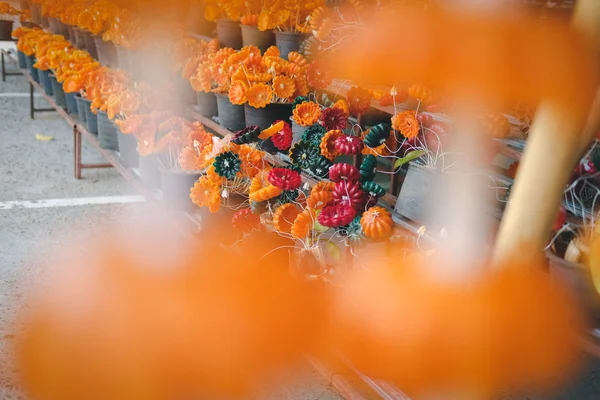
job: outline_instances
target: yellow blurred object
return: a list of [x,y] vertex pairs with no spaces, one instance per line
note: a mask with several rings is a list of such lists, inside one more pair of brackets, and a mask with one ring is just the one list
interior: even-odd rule
[[38,134],[40,133],[36,133],[35,136],[36,140],[46,142],[52,141],[54,139],[53,136]]
[[592,239],[592,243],[590,247],[589,256],[589,266],[591,273],[594,286],[597,292],[600,293],[600,242],[598,239],[598,231],[600,230],[597,225],[595,230],[594,235]]

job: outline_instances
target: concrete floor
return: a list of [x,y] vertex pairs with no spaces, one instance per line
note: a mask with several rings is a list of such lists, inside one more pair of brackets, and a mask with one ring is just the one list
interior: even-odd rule
[[[23,95],[30,89],[23,77],[8,77],[7,82],[0,84],[0,201],[79,198],[103,196],[122,196],[136,194],[129,184],[113,169],[84,170],[82,180],[75,180],[73,176],[73,137],[69,126],[55,113],[39,113],[33,121],[29,118],[29,98]],[[92,237],[99,229],[111,227],[122,231],[137,224],[141,216],[147,217],[152,206],[142,202],[131,204],[91,205],[32,209],[26,208],[0,209],[0,400],[24,399],[19,390],[12,385],[11,378],[14,368],[7,360],[9,345],[15,334],[4,324],[14,316],[26,284],[43,273],[48,255],[65,246],[71,245],[74,237]],[[336,400],[341,399],[317,373],[307,364],[302,364],[285,374],[270,387],[266,387],[255,399],[260,400],[281,400],[285,399],[312,400]],[[83,158],[85,162],[102,162],[101,157],[83,140]],[[53,140],[46,142],[36,140],[36,133],[52,136]],[[37,98],[38,107],[46,106],[42,98]]]

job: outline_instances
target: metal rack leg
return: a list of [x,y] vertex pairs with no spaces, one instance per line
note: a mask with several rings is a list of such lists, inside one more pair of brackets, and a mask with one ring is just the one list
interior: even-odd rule
[[34,119],[34,87],[32,83],[30,81],[30,118],[33,119]]
[[4,52],[1,52],[1,59],[2,77],[2,82],[6,82],[6,71],[5,56]]
[[73,128],[74,140],[74,175],[76,179],[81,179],[81,152],[82,142],[81,133],[75,124]]
[[29,82],[30,86],[30,118],[33,119],[35,118],[35,112],[56,112],[56,109],[52,107],[48,108],[35,108],[34,101],[34,86],[32,82],[31,81]]

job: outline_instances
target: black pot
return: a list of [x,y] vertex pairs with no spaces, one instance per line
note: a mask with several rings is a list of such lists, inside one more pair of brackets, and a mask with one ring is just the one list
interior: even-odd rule
[[228,47],[239,50],[242,46],[242,35],[240,25],[238,22],[230,20],[225,19],[221,19],[216,22],[217,37],[220,43],[221,47]]
[[600,296],[595,289],[590,270],[584,265],[569,262],[549,252],[547,254],[549,262],[549,270],[550,274],[563,283],[572,293],[589,324],[595,325],[595,322],[600,321]]
[[74,27],[70,25],[65,25],[68,32],[69,39],[72,44],[76,47],[77,47],[76,41],[76,37],[74,31]]
[[12,39],[12,33],[13,29],[14,21],[12,21],[0,20],[0,40],[5,41],[11,41]]
[[286,59],[290,51],[294,51],[298,52],[302,43],[307,37],[307,35],[301,33],[295,32],[285,32],[275,31],[275,39],[276,45],[280,51],[280,57]]
[[59,34],[58,20],[57,19],[52,17],[48,17],[49,28],[50,32],[56,35]]
[[27,68],[26,59],[26,57],[24,53],[20,51],[18,51],[18,64],[19,68],[23,69]]
[[231,103],[227,93],[215,93],[216,97],[219,120],[219,124],[229,130],[235,132],[245,128],[246,127],[244,107],[243,105],[235,105]]
[[39,83],[40,82],[37,68],[34,67],[35,62],[35,58],[32,54],[31,56],[25,56],[26,66],[31,77],[34,81]]
[[271,154],[276,154],[280,151],[275,146],[270,138],[265,140],[264,140],[259,144],[259,148],[264,151]]
[[53,94],[53,88],[52,83],[50,77],[50,73],[52,73],[48,70],[44,71],[45,70],[37,70],[39,79],[41,85],[44,89],[44,91],[48,96],[52,96]]
[[65,25],[57,18],[48,17],[49,29],[52,33],[57,35],[61,35],[66,38],[65,39],[69,40],[70,39],[67,26]]
[[210,117],[216,116],[218,113],[217,104],[217,100],[215,94],[211,92],[207,93],[203,92],[198,92],[197,94],[198,106],[198,110],[203,116]]
[[197,95],[193,88],[191,86],[188,80],[186,80],[181,77],[176,77],[176,82],[175,80],[179,98],[182,104],[188,105],[192,105],[196,104],[198,100]]
[[257,27],[245,25],[241,25],[242,36],[242,40],[243,46],[247,46],[252,45],[257,46],[261,51],[263,53],[271,46],[275,45],[275,38],[274,34],[272,30],[261,31]]
[[78,110],[76,98],[77,93],[73,92],[74,93],[65,93],[66,102],[67,108],[67,112],[72,115],[76,115],[78,112]]
[[73,40],[72,41],[76,47],[80,49],[85,50],[85,42],[84,37],[80,28],[73,25],[72,30],[72,35]]
[[85,104],[85,118],[88,132],[92,134],[97,135],[98,133],[98,128],[97,115],[92,112],[91,107],[91,101],[87,99],[83,98],[82,99],[82,100]]
[[67,40],[71,41],[71,37],[68,28],[68,26],[63,23],[60,19],[57,19],[57,22],[58,34],[61,35]]
[[86,108],[90,108],[87,102],[78,93],[75,97],[77,108],[77,112],[79,121],[83,124],[84,123],[86,123]]
[[128,69],[133,80],[139,82],[144,81],[145,76],[148,71],[145,67],[143,56],[144,56],[144,52],[139,50],[127,49],[128,64],[129,68]]
[[108,117],[107,113],[103,111],[97,110],[98,138],[101,147],[105,149],[119,151],[117,132],[117,128],[114,124]]
[[133,134],[124,134],[117,126],[117,136],[119,149],[119,153],[120,159],[123,165],[127,167],[138,167],[138,161],[137,140]]
[[130,72],[131,66],[129,54],[129,50],[122,46],[116,44],[115,49],[117,57],[117,63],[119,68]]
[[160,188],[161,182],[160,166],[157,154],[151,154],[146,156],[139,155],[138,161],[140,177],[145,184],[150,187],[156,188]]
[[30,6],[31,18],[33,22],[39,25],[42,25],[41,4],[31,4]]
[[292,104],[284,104],[272,103],[263,108],[254,108],[245,103],[245,116],[246,126],[257,125],[263,130],[269,127],[277,120],[289,121],[292,114]]
[[97,52],[98,57],[98,61],[103,65],[107,66],[111,68],[117,68],[118,60],[115,45],[110,42],[105,42],[102,38],[98,36],[94,36],[94,41]]
[[381,123],[389,123],[389,114],[379,110],[371,108],[364,114],[361,122],[365,125],[370,126],[374,126]]
[[95,59],[98,60],[98,55],[95,43],[94,37],[89,31],[81,30],[82,35],[85,46],[86,51]]
[[68,108],[67,107],[65,92],[64,91],[61,84],[57,81],[56,77],[52,74],[50,74],[49,77],[52,85],[53,93],[55,101],[58,105],[64,109]]
[[190,199],[190,190],[201,175],[200,173],[194,173],[174,171],[160,169],[161,177],[162,199],[163,205],[169,208],[186,211],[194,209],[196,207]]
[[186,26],[189,31],[198,34],[213,37],[213,35],[216,25],[214,22],[206,20],[204,17],[205,13],[204,9],[205,9],[203,2],[199,1],[191,1],[190,6],[188,10],[188,15],[186,21]]

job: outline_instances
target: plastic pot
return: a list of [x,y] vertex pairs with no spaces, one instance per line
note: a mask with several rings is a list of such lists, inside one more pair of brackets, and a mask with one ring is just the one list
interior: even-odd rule
[[70,25],[66,25],[66,27],[68,31],[69,39],[74,46],[77,47],[75,34],[74,31],[74,27]]
[[49,29],[51,33],[55,34],[59,34],[58,20],[57,19],[52,17],[48,17]]
[[116,45],[115,48],[117,60],[118,67],[121,69],[125,70],[130,71],[131,67],[131,64],[129,54],[129,50],[122,46]]
[[188,15],[186,21],[186,26],[189,31],[198,34],[213,37],[213,33],[216,27],[215,23],[211,21],[207,21],[204,17],[205,13],[205,7],[202,1],[191,1],[190,6],[188,10]]
[[107,113],[99,110],[97,110],[98,139],[101,147],[105,149],[119,151],[117,132],[117,128],[112,121],[108,118]]
[[197,103],[197,97],[196,93],[188,81],[180,77],[178,77],[175,81],[178,93],[179,98],[182,104],[189,105],[193,105]]
[[27,68],[26,59],[26,57],[24,53],[20,51],[18,51],[18,64],[19,68],[23,69]]
[[115,45],[110,42],[105,42],[101,37],[95,36],[93,38],[95,45],[99,62],[103,65],[113,68],[117,67],[118,60],[116,52]]
[[190,190],[201,175],[200,173],[195,173],[175,171],[160,169],[161,178],[162,198],[163,205],[169,208],[186,211],[191,210],[196,207],[190,199]]
[[139,165],[139,171],[140,177],[145,184],[150,187],[159,188],[161,184],[161,177],[158,158],[157,154],[151,154],[146,156],[139,155],[138,163]]
[[68,108],[67,107],[65,92],[64,91],[61,84],[59,83],[54,75],[50,74],[49,76],[52,85],[53,93],[55,101],[58,105],[64,109]]
[[276,45],[280,51],[280,57],[286,59],[290,51],[299,51],[301,43],[307,38],[307,35],[301,33],[295,32],[285,32],[275,31],[275,39]]
[[198,110],[203,116],[210,117],[216,116],[218,113],[217,104],[217,100],[215,94],[211,92],[209,93],[201,92],[197,93],[198,106]]
[[275,38],[274,34],[272,30],[260,31],[257,27],[244,25],[241,25],[242,39],[243,46],[254,45],[258,47],[263,54],[270,46],[275,45]]
[[229,130],[235,132],[245,128],[246,127],[244,105],[235,105],[231,103],[227,93],[215,93],[219,119],[219,124]]
[[50,25],[49,24],[48,17],[43,15],[41,17],[41,23],[40,25],[47,30],[48,30]]
[[366,125],[371,126],[377,125],[377,124],[389,122],[390,115],[380,110],[375,109],[371,108],[363,116],[362,122]]
[[76,47],[80,49],[85,50],[85,43],[83,35],[81,29],[75,26],[71,27],[71,32],[72,36],[71,41]]
[[395,211],[405,217],[421,224],[433,225],[435,221],[431,221],[439,207],[439,203],[438,195],[443,179],[443,175],[439,170],[413,162],[410,163],[395,206]]
[[221,19],[216,22],[217,37],[222,48],[223,47],[229,47],[235,49],[241,49],[243,41],[242,40],[242,35],[239,22],[234,21],[225,19]]
[[78,118],[81,123],[86,123],[86,107],[89,108],[88,103],[78,94],[76,94],[75,97],[77,108],[77,110]]
[[85,48],[88,52],[94,59],[98,60],[98,55],[95,43],[94,37],[90,32],[83,30],[82,29],[82,33],[84,44],[85,44]]
[[143,58],[143,52],[136,50],[128,49],[127,54],[129,65],[128,69],[133,80],[138,81],[143,81],[146,72],[144,67],[145,65]]
[[137,140],[133,134],[124,134],[121,129],[117,127],[117,135],[119,150],[119,156],[121,161],[124,166],[129,167],[138,167],[138,161]]
[[34,81],[39,83],[40,82],[37,68],[33,66],[36,62],[34,56],[32,55],[30,56],[25,56],[26,66],[30,75]]
[[265,140],[264,140],[259,144],[259,148],[264,151],[271,154],[276,154],[280,151],[275,146],[270,138]]
[[13,29],[14,21],[0,20],[0,40],[5,41],[11,41],[12,39],[12,33]]
[[33,22],[39,25],[42,25],[41,4],[31,4],[30,6],[31,18]]
[[68,26],[65,24],[59,19],[57,19],[57,24],[58,34],[64,36],[66,40],[72,41],[71,40],[71,38],[70,33],[68,29]]
[[53,88],[52,83],[50,77],[50,73],[52,73],[48,70],[44,71],[45,70],[38,70],[38,74],[40,83],[44,89],[44,91],[48,96],[52,96],[54,92],[53,93]]
[[67,108],[67,112],[72,115],[76,115],[78,112],[76,97],[77,93],[73,92],[74,93],[65,93],[66,102]]
[[263,108],[256,108],[252,107],[247,104],[244,105],[246,126],[257,125],[263,130],[272,125],[275,121],[279,120],[288,121],[292,114],[292,104],[286,104],[272,103]]
[[85,104],[85,118],[88,132],[97,136],[98,132],[97,115],[92,112],[91,107],[91,101],[87,99],[83,98],[82,99],[82,100]]

